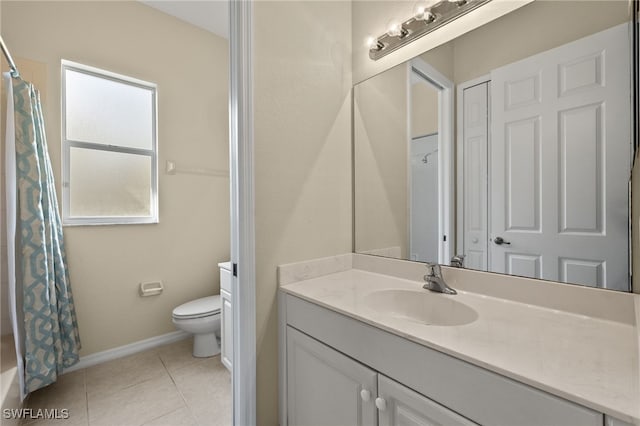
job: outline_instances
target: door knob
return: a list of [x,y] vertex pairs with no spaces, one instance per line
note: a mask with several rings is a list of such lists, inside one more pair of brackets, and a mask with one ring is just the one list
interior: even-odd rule
[[369,390],[363,389],[362,389],[360,393],[361,399],[366,402],[367,402],[370,400],[371,394]]
[[494,243],[498,245],[507,244],[505,245],[510,245],[511,243],[507,241],[506,241],[501,237],[497,237],[494,239]]
[[386,410],[386,402],[383,398],[377,397],[375,401],[375,404],[379,411],[384,411]]

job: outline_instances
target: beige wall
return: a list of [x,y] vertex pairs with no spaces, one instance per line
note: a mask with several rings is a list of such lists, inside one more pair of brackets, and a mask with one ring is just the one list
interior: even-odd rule
[[277,425],[278,344],[277,340],[276,267],[280,264],[348,252],[352,250],[351,225],[351,76],[350,1],[311,1],[277,2],[260,1],[254,3],[254,72],[256,233],[257,409],[258,425]]
[[[156,225],[65,227],[68,259],[83,348],[80,355],[86,355],[176,330],[171,322],[171,310],[180,303],[217,292],[219,285],[217,262],[229,260],[229,179],[186,175],[169,176],[163,173],[164,163],[168,158],[183,166],[228,169],[228,43],[223,39],[136,2],[20,2],[2,1],[2,33],[14,56],[43,63],[46,68],[47,94],[44,109],[49,148],[60,197],[61,148],[60,141],[60,60],[67,59],[152,82],[158,83],[159,127],[159,179],[160,223]],[[166,286],[160,297],[140,298],[137,293],[139,282],[161,279]]]

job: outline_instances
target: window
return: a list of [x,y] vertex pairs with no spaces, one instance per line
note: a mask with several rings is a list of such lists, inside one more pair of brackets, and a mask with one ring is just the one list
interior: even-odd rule
[[158,223],[157,188],[156,85],[135,79],[68,61],[62,61],[62,129],[63,161],[63,221],[65,225],[92,225],[115,224]]

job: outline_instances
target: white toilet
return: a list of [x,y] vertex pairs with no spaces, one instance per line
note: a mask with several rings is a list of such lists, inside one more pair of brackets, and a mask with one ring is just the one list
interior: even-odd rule
[[175,308],[172,313],[172,320],[174,325],[178,328],[194,335],[193,357],[210,357],[220,353],[220,347],[219,343],[220,335],[221,313],[220,315],[221,304],[220,295],[215,295],[194,300],[183,304]]

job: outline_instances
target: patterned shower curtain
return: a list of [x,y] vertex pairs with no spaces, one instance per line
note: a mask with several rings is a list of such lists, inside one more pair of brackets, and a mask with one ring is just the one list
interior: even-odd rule
[[[79,359],[80,339],[64,249],[63,233],[52,170],[48,152],[39,93],[32,84],[15,77],[10,79],[13,93],[13,108],[9,108],[9,115],[13,111],[13,117],[7,117],[7,123],[11,121],[15,146],[15,205],[16,231],[15,242],[17,263],[15,270],[15,300],[23,305],[15,308],[19,311],[18,332],[21,340],[20,345],[24,369],[22,384],[23,395],[55,382],[62,370],[76,364]],[[7,187],[13,183],[7,180]],[[7,144],[14,142],[7,139]],[[14,150],[8,148],[7,153]]]

